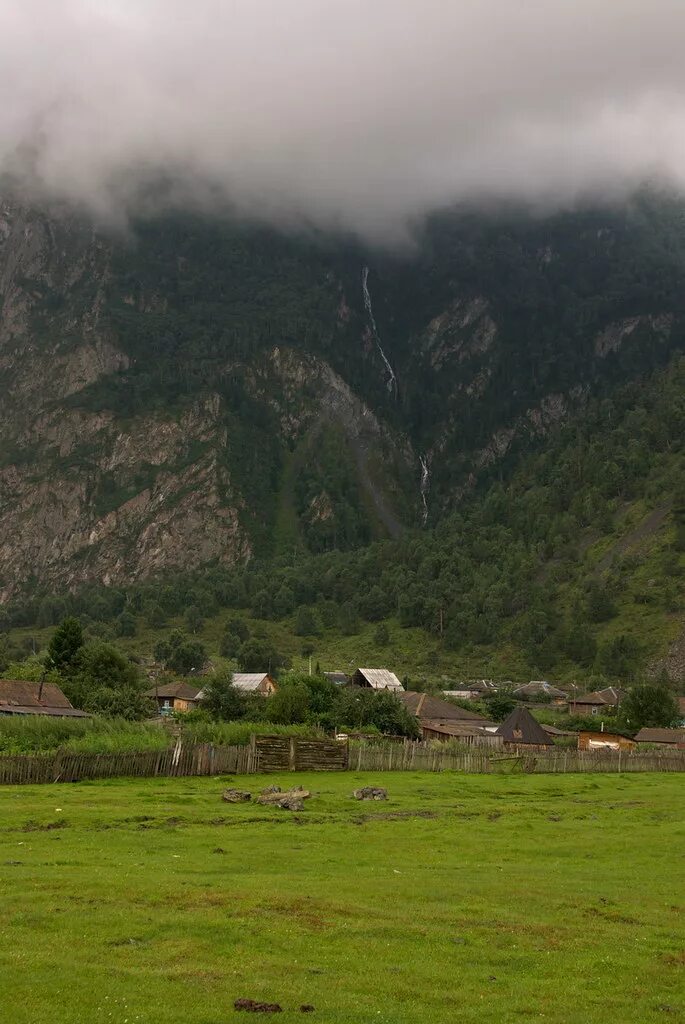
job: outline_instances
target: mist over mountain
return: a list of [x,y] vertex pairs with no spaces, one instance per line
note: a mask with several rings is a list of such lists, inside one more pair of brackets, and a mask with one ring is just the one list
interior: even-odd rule
[[136,1],[27,0],[0,7],[0,168],[35,196],[69,199],[107,220],[119,220],[160,198],[154,183],[164,177],[166,202],[249,215],[272,223],[351,231],[383,244],[403,242],[428,213],[456,202],[516,199],[546,210],[588,201],[622,198],[645,178],[684,183],[685,73],[681,55],[685,10],[678,0],[597,5],[593,0],[504,3],[500,0],[465,0],[455,5],[436,0],[377,0],[373,5],[355,0],[237,0],[229,5],[217,0],[146,0]]

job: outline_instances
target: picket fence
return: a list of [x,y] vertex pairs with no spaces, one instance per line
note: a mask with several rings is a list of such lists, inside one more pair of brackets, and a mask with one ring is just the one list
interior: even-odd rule
[[563,749],[530,753],[494,750],[490,747],[469,747],[468,751],[444,750],[436,743],[414,742],[384,744],[357,742],[350,745],[336,741],[275,737],[253,737],[250,745],[216,746],[210,744],[178,745],[165,751],[134,753],[69,754],[65,752],[37,755],[0,755],[0,784],[16,784],[70,782],[118,777],[152,777],[205,776],[294,771],[455,771],[465,773],[685,772],[685,753],[673,751],[589,752]]

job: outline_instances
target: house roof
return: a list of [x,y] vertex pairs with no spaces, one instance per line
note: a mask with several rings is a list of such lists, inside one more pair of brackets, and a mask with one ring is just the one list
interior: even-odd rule
[[685,729],[677,729],[657,728],[647,727],[640,730],[634,739],[638,742],[646,742],[670,744],[685,744]]
[[421,718],[421,724],[422,728],[455,737],[464,736],[487,736],[492,734],[487,731],[484,725],[476,722],[438,719],[427,719]]
[[165,699],[172,698],[177,698],[187,700],[196,700],[202,689],[201,687],[184,681],[173,681],[156,686],[145,691],[145,696],[153,698],[157,697]]
[[627,692],[619,688],[611,686],[595,691],[597,695],[601,697],[609,704],[618,704],[627,697]]
[[397,692],[398,697],[415,717],[422,719],[483,723],[487,721],[484,716],[455,704],[432,696],[426,693],[410,691]]
[[376,669],[358,668],[353,679],[357,676],[361,676],[372,689],[387,689],[403,691],[402,684],[394,673],[386,669]]
[[232,677],[232,684],[238,689],[246,691],[256,691],[263,681],[270,678],[268,673],[263,672],[259,673],[234,673]]
[[526,708],[520,706],[515,708],[507,718],[499,727],[496,734],[502,736],[505,741],[515,743],[538,745],[550,745],[550,737]]
[[44,682],[41,689],[41,683],[21,680],[0,680],[0,713],[9,714],[41,714],[56,717],[89,717],[87,713],[74,708],[59,687],[51,682]]
[[560,697],[565,698],[569,695],[565,692],[545,681],[532,681],[515,688],[513,692],[515,696],[524,697],[545,695],[551,697]]
[[573,731],[560,729],[554,726],[541,723],[542,728],[549,736],[556,737],[566,737],[577,736],[577,733]]
[[602,696],[600,692],[596,691],[594,692],[580,695],[572,698],[571,703],[575,705],[577,703],[595,706],[613,706],[615,702],[609,702]]

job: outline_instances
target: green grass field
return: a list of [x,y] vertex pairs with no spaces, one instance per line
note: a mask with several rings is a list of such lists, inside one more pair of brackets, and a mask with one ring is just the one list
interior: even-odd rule
[[[315,794],[300,815],[253,805],[227,805],[219,799],[225,779],[127,780],[0,789],[0,971],[3,979],[0,1020],[18,1024],[177,1024],[216,1024],[250,1017],[232,1009],[237,997],[276,1002],[285,1010],[276,1020],[303,1019],[301,1004],[316,1007],[309,1019],[338,1024],[542,1020],[567,1024],[685,1020],[685,784],[679,775],[525,777],[410,774],[354,774],[240,778],[234,782],[255,792],[268,783],[303,784]],[[389,787],[388,803],[357,803],[349,798],[354,786],[372,782]]]

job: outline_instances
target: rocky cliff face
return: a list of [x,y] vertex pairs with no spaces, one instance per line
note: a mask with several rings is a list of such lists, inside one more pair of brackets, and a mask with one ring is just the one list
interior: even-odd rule
[[8,198],[0,204],[0,600],[37,580],[43,585],[70,586],[89,581],[120,582],[213,562],[231,564],[300,543],[314,550],[360,544],[436,518],[480,476],[546,436],[594,391],[653,367],[682,345],[685,230],[669,238],[658,214],[632,222],[629,216],[539,223],[442,222],[428,231],[419,250],[399,260],[336,243],[287,238],[263,230],[174,219],[135,227],[127,237],[110,237],[66,210],[37,211]]

